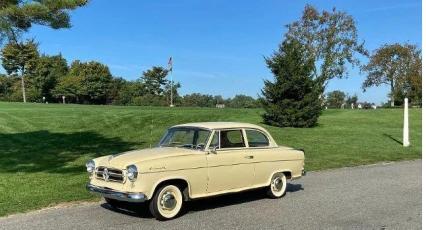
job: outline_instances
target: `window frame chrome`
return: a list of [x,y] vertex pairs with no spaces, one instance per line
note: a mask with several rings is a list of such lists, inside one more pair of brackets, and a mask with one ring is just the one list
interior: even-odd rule
[[[167,129],[167,130],[162,137],[156,146],[157,147],[162,147],[160,144],[165,138],[167,135],[169,131],[169,130],[174,129],[185,128],[189,128],[201,130],[208,131],[209,133],[207,138],[205,139],[207,140],[205,145],[204,149],[192,149],[190,150],[201,151],[205,151],[208,149],[209,143],[212,133],[214,133],[212,129],[204,128],[205,127],[191,126],[175,126]],[[188,149],[190,148],[185,148]]]
[[[236,127],[238,128],[230,128],[212,129],[212,131],[211,136],[207,147],[206,150],[212,150],[212,148],[210,146],[214,136],[215,132],[219,132],[219,145],[217,149],[216,147],[216,151],[223,151],[234,150],[238,150],[247,149],[248,147],[247,139],[245,133],[244,128],[240,127]],[[242,136],[243,138],[243,142],[245,146],[243,147],[224,148],[221,148],[221,141],[220,132],[223,131],[233,131],[231,130],[236,130],[241,131]]]
[[[246,138],[248,148],[253,149],[260,149],[269,148],[273,148],[273,146],[271,146],[271,138],[268,134],[261,130],[256,128],[245,128],[244,131]],[[249,145],[248,139],[247,135],[246,130],[252,130],[260,132],[262,134],[267,138],[268,142],[268,146],[251,147]]]

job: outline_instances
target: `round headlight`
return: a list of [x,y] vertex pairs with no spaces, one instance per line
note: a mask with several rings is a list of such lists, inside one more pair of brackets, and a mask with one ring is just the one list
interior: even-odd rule
[[93,173],[93,172],[95,169],[95,162],[93,160],[89,160],[86,164],[86,166],[87,172],[92,173]]
[[137,178],[138,171],[136,166],[135,165],[131,165],[127,167],[127,177],[130,181],[134,182]]

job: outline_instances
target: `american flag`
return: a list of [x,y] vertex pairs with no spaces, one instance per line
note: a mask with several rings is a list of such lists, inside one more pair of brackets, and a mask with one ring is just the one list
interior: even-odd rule
[[169,71],[172,71],[173,65],[172,57],[170,57],[168,63],[168,67]]

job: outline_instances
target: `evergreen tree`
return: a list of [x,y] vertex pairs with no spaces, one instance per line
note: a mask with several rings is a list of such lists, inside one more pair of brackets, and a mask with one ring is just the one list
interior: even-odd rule
[[274,81],[264,80],[265,85],[262,91],[263,96],[262,101],[263,106],[266,112],[263,116],[263,119],[266,124],[282,127],[311,127],[315,125],[321,112],[321,103],[319,99],[322,91],[321,85],[313,77],[315,65],[313,58],[306,58],[304,46],[296,40],[290,39],[283,42],[280,46],[279,51],[274,53],[272,57],[265,60],[267,64],[274,76]]
[[86,0],[0,0],[0,41],[4,41],[6,39],[10,42],[17,43],[21,34],[30,30],[33,25],[40,25],[47,26],[54,29],[67,28],[71,28],[70,15],[71,11],[79,7],[86,5],[88,1]]
[[167,79],[168,70],[167,70],[162,67],[154,66],[153,68],[143,72],[141,79],[144,86],[144,91],[145,94],[149,94],[157,96],[162,95],[168,82]]

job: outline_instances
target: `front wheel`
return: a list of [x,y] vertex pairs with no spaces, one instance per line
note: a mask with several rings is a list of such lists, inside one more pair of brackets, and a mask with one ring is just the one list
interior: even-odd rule
[[282,173],[278,173],[274,174],[271,180],[270,186],[268,188],[267,193],[269,197],[274,198],[279,198],[285,195],[286,191],[286,184],[287,186],[286,180],[286,176]]
[[173,185],[164,185],[158,189],[153,197],[150,202],[149,207],[151,213],[156,219],[161,220],[168,220],[173,218],[177,216],[182,208],[183,204],[183,196],[181,190],[177,186]]

